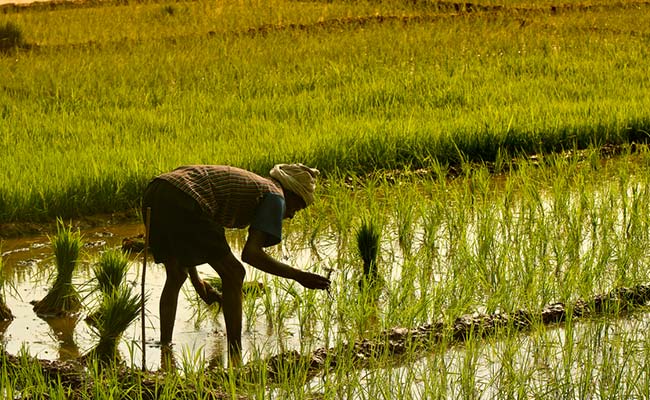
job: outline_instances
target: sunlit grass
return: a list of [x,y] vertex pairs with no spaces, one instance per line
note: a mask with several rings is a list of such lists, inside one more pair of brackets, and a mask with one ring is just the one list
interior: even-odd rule
[[[431,167],[435,164],[458,166],[464,160],[494,161],[524,154],[646,139],[648,130],[647,46],[642,38],[648,28],[642,22],[648,6],[639,6],[631,19],[628,7],[614,7],[523,13],[501,10],[496,15],[475,13],[460,17],[450,12],[439,18],[411,19],[404,23],[392,19],[322,27],[314,22],[329,18],[382,15],[416,16],[438,11],[395,3],[277,2],[271,6],[227,1],[222,7],[200,2],[14,12],[0,15],[0,20],[19,24],[26,41],[41,47],[0,59],[0,75],[7,77],[0,95],[0,145],[6,166],[0,174],[0,221],[47,219],[136,208],[144,185],[156,174],[186,163],[235,164],[265,175],[274,163],[295,161],[318,167],[326,177],[336,174],[362,175],[369,171],[409,167]],[[289,22],[310,26],[249,35],[248,28]],[[67,29],[82,23],[84,30]]]

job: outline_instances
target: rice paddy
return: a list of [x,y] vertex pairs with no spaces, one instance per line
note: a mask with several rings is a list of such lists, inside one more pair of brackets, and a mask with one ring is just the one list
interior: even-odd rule
[[[383,390],[387,398],[454,398],[459,397],[494,398],[495,393],[516,393],[520,395],[577,397],[622,393],[637,397],[647,386],[644,330],[648,320],[644,301],[623,307],[612,303],[604,308],[598,296],[625,287],[647,285],[648,232],[647,175],[648,153],[645,149],[610,160],[602,159],[596,150],[577,156],[554,156],[522,162],[508,174],[495,178],[484,166],[465,167],[472,173],[450,180],[419,173],[383,176],[361,182],[327,181],[314,205],[296,216],[287,227],[284,245],[272,251],[295,266],[330,275],[334,283],[329,293],[306,291],[291,283],[248,269],[247,284],[265,289],[244,297],[244,367],[235,378],[224,370],[226,357],[223,320],[216,306],[205,307],[188,285],[183,296],[179,320],[181,334],[170,354],[153,347],[157,333],[155,306],[161,283],[162,266],[152,266],[150,271],[147,349],[152,370],[169,368],[189,377],[189,385],[200,385],[248,397],[275,396],[308,397],[318,394],[328,398],[376,396]],[[381,250],[377,252],[377,272],[384,282],[371,297],[357,286],[364,274],[364,261],[358,251],[357,230],[367,218],[384,221],[378,226]],[[394,204],[397,181],[400,188],[399,207],[413,209],[409,253],[400,242],[399,233],[404,227],[397,218],[385,218]],[[138,331],[134,326],[125,332],[117,355],[138,374]],[[72,331],[81,339],[80,355],[97,345],[97,337],[78,325]],[[127,282],[136,287],[140,263],[133,259]],[[92,273],[87,265],[76,280],[80,288]],[[243,237],[237,232],[230,232],[231,243],[238,243]],[[529,311],[524,323],[507,316],[524,315],[521,310]],[[16,266],[12,249],[4,257]],[[9,325],[8,336],[21,341]],[[599,387],[585,385],[590,380],[601,382]],[[210,269],[202,266],[201,273],[214,276]],[[112,237],[113,246],[121,242],[121,237]],[[367,215],[358,215],[358,209],[369,210]],[[191,332],[196,342],[185,341]],[[116,383],[115,390],[128,390]],[[181,393],[184,386],[174,383]]]
[[[14,318],[0,325],[0,397],[17,398],[305,398],[491,399],[496,398],[649,398],[650,390],[647,296],[650,226],[648,120],[650,98],[648,2],[485,0],[469,3],[428,1],[311,2],[220,1],[43,3],[32,7],[0,6],[0,77],[0,130],[0,237],[4,237],[0,300],[5,300]],[[174,348],[157,348],[157,301],[164,273],[160,265],[149,265],[145,326],[147,365],[141,365],[140,298],[131,291],[140,281],[142,255],[120,253],[124,230],[112,223],[78,231],[75,227],[97,214],[132,217],[128,237],[144,232],[137,214],[141,192],[152,176],[185,163],[233,164],[264,174],[277,162],[303,162],[322,171],[316,202],[285,224],[284,241],[269,252],[290,264],[331,277],[330,292],[316,292],[248,268],[244,306],[244,366],[227,368],[223,318],[216,305],[205,306],[188,285],[182,293]],[[4,233],[42,223],[50,237],[76,234],[63,280],[80,295],[73,313],[64,318],[37,318],[28,302],[49,289],[59,247],[42,235],[21,237]],[[234,250],[240,249],[246,232],[227,232]],[[211,268],[200,267],[206,280],[217,282]],[[99,271],[104,261],[116,269]],[[380,281],[370,289],[359,282]],[[94,314],[93,325],[81,321]]]
[[436,163],[457,168],[464,160],[503,163],[515,156],[638,141],[647,138],[648,81],[647,4],[639,1],[570,3],[552,8],[550,3],[507,2],[487,11],[458,11],[441,3],[415,2],[284,2],[268,3],[226,1],[220,6],[197,2],[135,4],[131,7],[112,4],[25,9],[7,7],[0,15],[0,23],[18,26],[25,45],[11,55],[0,57],[0,76],[6,77],[1,92],[0,150],[7,166],[0,173],[0,221],[48,220],[133,209],[150,177],[183,164],[202,163],[233,164],[265,175],[274,163],[292,161],[318,166],[326,175],[362,175],[375,170],[432,168]]

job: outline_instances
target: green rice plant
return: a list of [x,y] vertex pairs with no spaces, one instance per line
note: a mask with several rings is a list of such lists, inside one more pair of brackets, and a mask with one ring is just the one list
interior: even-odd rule
[[413,197],[412,194],[405,193],[407,194],[398,197],[395,207],[395,217],[397,228],[398,243],[404,258],[408,258],[411,257],[414,234],[415,222],[414,215],[416,210],[408,200],[408,199]]
[[8,21],[0,25],[0,53],[7,52],[9,51],[25,45],[24,36],[21,28],[18,24]]
[[[264,292],[269,291],[267,287],[263,282],[257,281],[245,281],[242,285],[242,292],[245,299],[254,299],[260,297]],[[217,292],[223,292],[223,284],[221,278],[218,276],[213,276],[206,279],[206,282],[212,286]]]
[[[643,84],[648,66],[645,44],[637,38],[646,32],[647,7],[639,7],[632,19],[629,10],[637,2],[626,0],[614,6],[592,8],[589,19],[582,18],[579,10],[527,13],[526,29],[520,29],[519,10],[510,2],[502,5],[495,24],[486,13],[475,13],[472,18],[432,18],[421,2],[301,2],[274,0],[272,7],[228,0],[222,7],[206,7],[201,2],[174,4],[173,16],[163,18],[165,5],[156,2],[139,7],[89,6],[46,12],[23,8],[0,15],[0,22],[21,23],[28,43],[38,43],[38,51],[0,59],[0,75],[11,79],[0,95],[0,135],[6,173],[0,176],[0,187],[6,188],[0,207],[0,221],[38,220],[136,208],[143,189],[152,175],[188,162],[226,162],[266,174],[272,164],[297,154],[305,164],[318,165],[324,176],[364,176],[370,172],[394,169],[444,166],[448,173],[458,171],[462,160],[509,166],[502,158],[612,143],[617,144],[644,139],[648,130],[648,92]],[[139,154],[143,145],[174,149],[163,154]],[[220,123],[220,135],[206,128]],[[591,29],[607,22],[608,29]],[[28,183],[39,179],[38,190]],[[463,43],[463,52],[456,51],[456,44]],[[611,32],[619,32],[613,45]],[[346,219],[335,221],[345,228]],[[583,40],[586,31],[593,40]]]
[[51,316],[72,314],[80,310],[82,304],[78,293],[72,282],[73,274],[78,261],[83,244],[81,233],[73,230],[71,226],[66,227],[62,220],[57,219],[57,232],[54,236],[50,238],[55,257],[56,273],[56,278],[52,287],[46,296],[42,299],[34,303],[33,310],[40,316]]
[[129,266],[129,259],[121,250],[117,248],[108,249],[102,253],[99,260],[93,268],[93,272],[97,281],[98,288],[102,294],[110,293],[118,288],[124,283]]
[[368,217],[363,219],[360,226],[357,231],[356,235],[357,251],[363,262],[363,273],[359,283],[360,288],[368,287],[371,288],[382,281],[378,273],[378,258],[380,247],[381,234],[380,229],[373,220]]
[[[97,287],[102,297],[109,295],[119,288],[124,284],[126,275],[129,267],[129,261],[127,256],[117,247],[112,249],[108,249],[102,253],[98,261],[93,268],[93,273],[97,283]],[[85,320],[91,324],[96,325],[103,317],[99,314],[101,308],[96,312],[90,315]]]
[[95,332],[99,339],[97,345],[84,356],[88,359],[96,359],[102,362],[108,363],[115,361],[119,358],[118,349],[118,343],[123,333],[139,316],[141,304],[140,297],[132,292],[132,287],[122,285],[104,296],[97,312],[102,317],[96,320]]

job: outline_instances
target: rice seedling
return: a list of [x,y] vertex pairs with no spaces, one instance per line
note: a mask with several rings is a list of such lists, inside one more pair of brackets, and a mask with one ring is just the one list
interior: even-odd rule
[[120,250],[115,248],[113,249],[108,249],[102,253],[99,260],[93,269],[94,274],[97,281],[97,286],[101,293],[106,294],[111,292],[121,286],[124,282],[129,266],[129,262],[128,257]]
[[110,363],[119,359],[118,347],[119,341],[123,333],[131,323],[135,321],[139,315],[141,306],[140,297],[134,294],[131,287],[122,285],[109,293],[105,294],[97,312],[100,317],[96,321],[95,332],[99,339],[97,345],[83,357],[90,359],[96,359],[104,363]]
[[55,257],[56,277],[52,287],[44,298],[38,301],[33,304],[33,310],[40,316],[47,316],[68,315],[79,311],[82,305],[80,297],[72,282],[73,274],[78,261],[81,249],[83,245],[82,237],[79,231],[73,231],[71,226],[66,227],[62,220],[57,220],[57,233],[50,239]]
[[98,344],[84,357],[98,360],[104,364],[118,359],[117,346],[122,334],[138,316],[141,308],[140,297],[133,294],[131,286],[126,285],[125,279],[129,266],[128,257],[118,248],[106,249],[101,255],[93,270],[97,283],[97,288],[101,294],[99,306],[96,311],[88,316],[87,321],[94,329],[99,339]]
[[[125,279],[129,266],[129,261],[127,256],[118,248],[106,249],[100,256],[98,261],[93,268],[93,272],[96,280],[97,287],[102,297],[109,295],[120,287],[125,283]],[[91,324],[95,325],[103,318],[99,312],[103,309],[101,308],[87,317],[86,321]]]
[[[244,299],[254,299],[259,297],[263,295],[268,289],[264,283],[260,281],[245,281],[242,285],[242,290]],[[223,284],[220,277],[216,276],[213,276],[206,279],[206,282],[210,284],[217,292],[222,292],[222,286]]]
[[356,235],[357,250],[363,262],[363,273],[359,283],[359,288],[373,288],[378,283],[382,281],[378,273],[378,256],[380,248],[380,242],[381,236],[380,231],[376,224],[369,217],[362,220],[361,225],[358,229]]

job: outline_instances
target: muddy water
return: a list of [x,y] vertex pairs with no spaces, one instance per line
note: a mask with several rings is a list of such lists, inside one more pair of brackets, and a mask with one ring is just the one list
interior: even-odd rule
[[[97,338],[84,318],[91,313],[96,302],[96,294],[92,289],[92,263],[106,247],[120,247],[123,238],[136,236],[144,231],[140,223],[130,223],[80,231],[84,239],[84,251],[74,276],[74,282],[84,300],[84,309],[76,318],[56,319],[43,319],[37,316],[32,309],[31,301],[39,300],[47,294],[55,268],[50,241],[47,236],[37,236],[6,240],[2,246],[4,266],[3,274],[6,280],[5,301],[16,318],[8,323],[0,324],[0,339],[9,354],[17,354],[24,348],[30,355],[47,360],[70,360],[86,353],[96,344]],[[217,308],[207,307],[200,303],[188,279],[181,293],[174,333],[174,354],[177,363],[197,363],[196,358],[214,364],[225,364],[227,351],[224,318]],[[300,349],[301,336],[292,333],[299,331],[297,319],[287,318],[282,327],[274,326],[258,298],[245,299],[242,343],[245,362],[251,354],[268,355],[290,349]],[[165,280],[164,267],[148,259],[146,276],[146,320],[145,324],[147,369],[154,370],[161,368],[161,353],[157,342],[160,333],[158,308],[159,296]],[[141,346],[141,323],[139,319],[126,330],[120,345],[120,353],[124,360],[140,368],[142,359]],[[273,255],[299,267],[305,267],[314,255],[310,249],[290,248],[291,258],[283,255],[281,246]],[[142,256],[132,257],[127,280],[140,294]],[[254,281],[275,287],[271,277],[248,267],[246,281]],[[227,232],[235,255],[239,254],[244,232]],[[197,268],[204,279],[217,276],[208,264]]]

